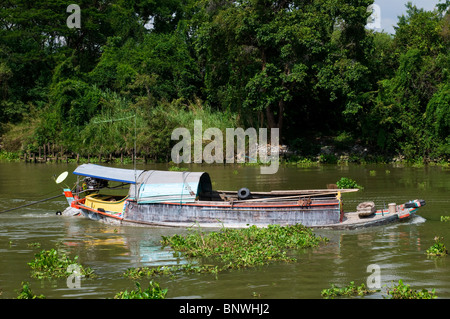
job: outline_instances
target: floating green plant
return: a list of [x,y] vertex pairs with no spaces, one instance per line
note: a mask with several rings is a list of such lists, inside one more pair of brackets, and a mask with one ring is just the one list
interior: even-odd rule
[[132,279],[136,279],[144,277],[163,276],[174,276],[181,273],[187,273],[191,274],[202,273],[208,273],[217,274],[220,270],[218,266],[210,265],[201,265],[183,264],[185,265],[169,266],[148,267],[130,268],[124,273],[124,276]]
[[17,299],[45,299],[45,296],[43,295],[35,295],[32,291],[28,282],[22,282],[22,289],[18,292],[18,296]]
[[158,283],[150,280],[148,289],[142,290],[141,286],[139,282],[135,282],[136,289],[129,292],[126,290],[122,292],[117,293],[114,297],[114,299],[165,299],[168,289],[161,289]]
[[76,255],[72,261],[69,257],[55,249],[51,249],[49,250],[43,250],[35,255],[35,259],[27,264],[32,268],[32,277],[41,279],[44,278],[50,278],[67,277],[72,273],[68,272],[68,267],[73,264],[79,265],[80,275],[86,277],[93,277],[93,272],[90,268],[86,268],[81,265],[77,264],[78,255],[77,257]]
[[331,288],[327,289],[323,289],[321,292],[322,297],[327,299],[331,298],[332,299],[336,297],[341,297],[364,296],[379,291],[377,290],[371,290],[367,289],[365,284],[363,283],[357,287],[354,282],[355,281],[351,281],[349,285],[346,286],[341,288],[337,287],[333,284],[332,283]]
[[357,184],[356,181],[346,177],[341,177],[341,179],[340,180],[336,182],[336,186],[340,189],[355,189],[353,188],[363,189],[363,187]]
[[[383,298],[398,299],[432,299],[437,298],[436,293],[434,288],[430,291],[425,289],[419,290],[412,289],[410,285],[404,284],[401,278],[398,282],[398,284],[386,289],[387,296],[383,296]],[[381,291],[379,290],[368,290],[364,284],[358,285],[357,287],[353,281],[348,285],[341,288],[331,285],[331,288],[322,290],[321,294],[323,298],[347,297],[364,296],[373,293]]]
[[398,285],[394,285],[391,289],[387,289],[387,294],[393,299],[432,299],[437,298],[434,288],[430,291],[425,289],[419,290],[411,289],[410,285],[404,284],[402,280],[399,280]]
[[450,221],[450,216],[441,216],[440,218],[441,222],[446,222]]
[[293,249],[305,248],[318,246],[321,242],[325,242],[329,239],[315,236],[310,228],[298,224],[288,226],[270,225],[265,228],[259,228],[255,226],[251,226],[243,229],[238,229],[224,228],[220,231],[206,233],[199,230],[192,232],[184,236],[179,235],[175,235],[168,237],[163,236],[161,243],[165,246],[169,246],[174,250],[181,253],[190,258],[214,258],[226,264],[220,269],[236,269],[254,266],[263,265],[273,261],[280,261],[291,262],[296,260],[295,258],[288,256],[288,250]]
[[448,252],[443,242],[442,243],[443,238],[438,236],[437,235],[434,239],[435,243],[429,248],[426,250],[427,255],[432,256],[444,256],[448,254]]

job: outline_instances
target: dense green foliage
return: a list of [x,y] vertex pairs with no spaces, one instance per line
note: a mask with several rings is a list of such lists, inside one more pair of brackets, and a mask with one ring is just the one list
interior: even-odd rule
[[169,266],[146,267],[130,268],[124,272],[124,276],[133,279],[138,279],[143,277],[166,276],[170,276],[172,277],[178,274],[200,274],[205,273],[218,274],[220,270],[221,272],[227,268],[219,268],[218,266],[210,265],[203,265],[181,264],[183,265]]
[[321,295],[322,297],[327,299],[331,298],[332,299],[336,297],[343,297],[364,296],[375,292],[378,290],[371,290],[367,289],[365,284],[363,282],[362,284],[358,286],[352,281],[347,286],[340,288],[332,284],[330,288],[321,290]]
[[30,286],[29,282],[22,282],[22,288],[18,293],[17,299],[45,299],[45,296],[43,295],[35,295],[31,289]]
[[299,224],[286,226],[272,225],[268,225],[267,228],[259,228],[254,225],[243,229],[224,228],[218,232],[212,232],[206,233],[202,231],[198,231],[192,232],[185,236],[175,235],[168,237],[163,236],[162,245],[168,245],[174,250],[190,258],[214,258],[223,263],[223,266],[219,269],[237,269],[264,265],[272,261],[282,261],[289,262],[297,260],[293,257],[288,255],[289,249],[301,249],[305,248],[316,247],[322,242],[328,241],[328,238],[317,237],[310,228]]
[[341,177],[341,179],[336,182],[336,186],[340,189],[350,189],[357,188],[362,189],[363,187],[357,184],[356,181],[346,177]]
[[371,152],[388,156],[401,155],[408,159],[424,159],[447,160],[450,153],[450,49],[450,0],[442,1],[436,11],[428,12],[408,4],[406,15],[399,17],[395,35],[366,30],[365,25],[369,14],[366,9],[374,0],[227,0],[137,1],[110,0],[98,2],[78,1],[81,11],[81,28],[69,29],[66,24],[68,2],[9,0],[0,5],[0,150],[37,152],[39,145],[52,144],[67,154],[74,152],[83,155],[131,154],[136,140],[138,153],[156,160],[167,160],[170,156],[172,130],[177,127],[192,129],[194,119],[203,119],[204,127],[279,127],[282,141],[303,156],[316,155],[319,150],[317,140],[332,139],[337,147],[349,147],[358,144]]
[[[386,290],[387,296],[383,295],[383,298],[398,299],[433,299],[437,298],[436,292],[434,288],[430,291],[424,289],[420,290],[412,289],[409,284],[404,284],[401,278],[396,286],[395,284],[391,287],[387,287]],[[349,285],[341,288],[339,288],[332,284],[330,288],[321,290],[321,294],[323,298],[331,299],[336,298],[347,298],[359,296],[362,297],[366,295],[374,293],[381,290],[370,290],[366,288],[365,284],[358,285],[357,287],[353,281]]]
[[412,289],[409,284],[404,284],[402,280],[399,280],[398,285],[395,285],[391,288],[386,290],[388,295],[391,299],[433,299],[437,298],[434,288],[430,291],[425,289],[419,290]]
[[427,255],[430,256],[445,256],[449,253],[448,252],[443,242],[442,243],[443,238],[438,236],[437,235],[434,239],[435,243],[426,250]]
[[114,297],[114,299],[165,299],[168,289],[161,289],[158,282],[150,281],[148,289],[142,290],[141,286],[139,282],[135,282],[136,289],[129,292],[127,290],[117,293]]
[[32,271],[32,277],[41,279],[44,278],[52,278],[67,277],[71,274],[69,266],[73,265],[77,266],[80,272],[80,276],[89,277],[93,277],[93,271],[88,267],[84,267],[77,263],[78,256],[75,256],[73,260],[72,260],[65,254],[55,249],[51,249],[49,250],[43,250],[35,255],[34,260],[28,263]]

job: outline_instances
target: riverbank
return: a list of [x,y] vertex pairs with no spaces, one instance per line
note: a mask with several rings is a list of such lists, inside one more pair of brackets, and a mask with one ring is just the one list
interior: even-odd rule
[[[339,165],[356,164],[391,164],[411,166],[415,167],[436,166],[441,166],[445,168],[450,168],[450,159],[438,158],[440,159],[432,159],[424,157],[420,157],[412,159],[408,159],[401,155],[393,156],[388,156],[376,154],[360,154],[344,152],[333,152],[329,150],[333,148],[323,148],[327,151],[315,155],[305,156],[287,152],[280,154],[280,159],[279,163],[283,165],[303,167],[324,164],[335,164]],[[81,156],[78,154],[67,154],[59,152],[53,152],[49,154],[44,154],[26,153],[19,151],[11,152],[0,150],[0,161],[11,162],[42,163],[75,163],[79,164],[88,163],[129,164],[134,162],[133,155],[126,155],[122,154],[118,156],[113,154],[103,155]],[[173,164],[172,167],[180,167],[170,161],[156,161],[144,156],[136,156],[136,163],[164,163]],[[267,165],[261,162],[255,163],[244,162],[239,164],[244,166],[263,165]]]

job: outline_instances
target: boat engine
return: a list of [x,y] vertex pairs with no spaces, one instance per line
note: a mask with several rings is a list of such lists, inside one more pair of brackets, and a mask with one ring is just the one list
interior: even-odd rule
[[96,179],[91,177],[85,177],[83,181],[83,184],[85,184],[87,190],[91,190],[104,188],[108,186],[108,181],[100,179]]

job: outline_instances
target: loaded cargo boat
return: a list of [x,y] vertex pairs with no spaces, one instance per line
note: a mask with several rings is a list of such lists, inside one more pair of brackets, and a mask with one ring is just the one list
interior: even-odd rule
[[[416,200],[400,205],[391,204],[387,210],[375,210],[372,203],[362,203],[363,211],[351,213],[343,212],[342,195],[359,189],[337,189],[291,190],[263,192],[251,192],[246,188],[242,188],[237,191],[229,191],[213,190],[209,174],[205,172],[142,170],[115,168],[92,164],[84,164],[77,167],[73,173],[78,176],[74,189],[63,189],[69,205],[61,214],[67,216],[81,216],[111,224],[180,227],[189,227],[195,225],[202,227],[230,227],[239,228],[254,225],[262,227],[272,224],[285,225],[301,224],[315,228],[350,229],[373,226],[408,218],[415,214],[419,208],[426,203],[422,200]],[[119,186],[126,186],[128,190],[126,195],[115,195],[102,192]],[[118,186],[110,187],[109,182],[119,182]]]

